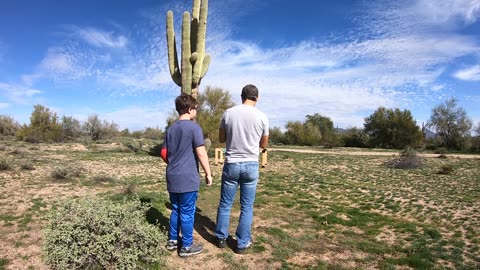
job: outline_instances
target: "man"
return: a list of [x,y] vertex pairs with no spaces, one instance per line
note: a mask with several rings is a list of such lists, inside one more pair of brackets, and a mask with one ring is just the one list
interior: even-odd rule
[[226,142],[226,146],[225,159],[222,176],[221,195],[217,213],[217,224],[215,232],[217,239],[217,244],[220,249],[226,247],[226,240],[229,235],[228,230],[229,226],[230,212],[235,196],[238,187],[240,186],[240,200],[241,210],[239,222],[236,232],[237,244],[237,253],[244,254],[251,245],[251,227],[253,219],[253,207],[259,174],[259,163],[258,161],[260,148],[266,149],[268,144],[269,128],[268,120],[265,114],[258,110],[255,106],[258,100],[258,90],[256,86],[249,84],[244,87],[241,94],[242,104],[226,110],[222,117],[219,132],[219,140],[221,143]]

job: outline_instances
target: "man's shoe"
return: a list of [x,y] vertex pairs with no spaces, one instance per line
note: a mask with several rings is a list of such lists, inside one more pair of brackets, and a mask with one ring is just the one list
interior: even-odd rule
[[180,249],[179,256],[182,257],[186,257],[196,255],[202,252],[203,251],[203,247],[201,245],[193,244],[191,246],[187,248],[183,247]]
[[227,245],[226,239],[218,238],[217,240],[217,244],[218,248],[225,248]]
[[248,252],[246,251],[251,247],[252,243],[253,242],[248,242],[246,246],[241,248],[237,248],[236,253],[240,254],[244,254]]
[[166,247],[169,251],[177,250],[178,246],[178,241],[176,240],[168,240]]

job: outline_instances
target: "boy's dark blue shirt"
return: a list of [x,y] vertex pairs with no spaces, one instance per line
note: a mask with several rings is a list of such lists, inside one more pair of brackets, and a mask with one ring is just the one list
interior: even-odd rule
[[195,151],[197,147],[204,145],[203,133],[201,127],[195,122],[188,120],[178,120],[169,127],[166,134],[164,144],[168,151],[167,155],[168,163],[166,172],[167,184],[167,189],[169,192],[180,193],[190,192],[199,190],[200,180],[198,162],[198,158]]

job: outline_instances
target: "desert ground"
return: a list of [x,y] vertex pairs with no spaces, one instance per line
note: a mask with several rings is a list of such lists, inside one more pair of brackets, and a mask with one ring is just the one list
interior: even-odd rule
[[[211,188],[202,185],[197,204],[194,239],[204,245],[204,253],[190,258],[181,258],[174,252],[166,254],[164,268],[169,269],[480,269],[480,155],[449,155],[441,160],[436,153],[420,153],[424,163],[421,168],[406,170],[388,168],[383,164],[396,156],[399,152],[341,148],[335,149],[273,148],[269,152],[268,165],[260,169],[260,178],[257,193],[253,231],[254,245],[247,254],[242,255],[234,253],[235,237],[229,238],[227,249],[217,249],[213,233],[220,190],[221,165],[211,164],[214,175],[214,184]],[[0,269],[49,269],[42,257],[43,229],[47,222],[46,215],[52,207],[67,198],[75,198],[94,195],[106,198],[127,196],[126,189],[140,197],[155,198],[157,202],[153,207],[158,211],[156,227],[162,231],[168,223],[169,211],[164,173],[166,165],[149,150],[153,145],[143,144],[143,149],[137,152],[128,151],[121,143],[87,144],[29,144],[3,140],[0,144],[0,157],[10,167],[0,172]],[[52,172],[60,166],[78,169],[80,176],[68,181],[52,180]],[[233,237],[239,214],[238,199],[233,207],[230,232]],[[111,179],[104,183],[97,179]],[[444,167],[452,168],[445,172]]]

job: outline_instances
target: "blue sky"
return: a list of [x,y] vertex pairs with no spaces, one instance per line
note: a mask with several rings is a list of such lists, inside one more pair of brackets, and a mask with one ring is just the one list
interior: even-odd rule
[[[364,119],[380,107],[409,109],[419,125],[429,119],[432,108],[454,96],[476,125],[480,120],[480,0],[401,0],[397,1],[353,0],[319,1],[315,0],[210,0],[206,50],[213,58],[200,90],[208,86],[221,87],[231,92],[235,102],[239,105],[241,87],[252,82],[260,89],[260,100],[257,106],[267,114],[273,126],[284,127],[288,120],[304,120],[306,115],[317,113],[330,117],[337,127],[362,127]],[[28,123],[34,104],[45,105],[60,115],[73,116],[82,121],[95,112],[102,119],[116,122],[122,129],[139,130],[145,127],[164,127],[175,97],[181,92],[170,78],[166,56],[165,19],[167,10],[173,10],[177,35],[180,31],[182,11],[191,11],[192,0],[74,0],[64,1],[42,0],[1,0],[0,5],[0,114],[12,116],[20,123]]]

